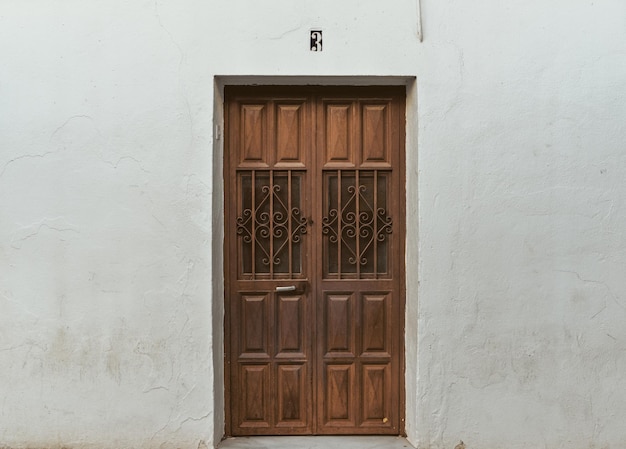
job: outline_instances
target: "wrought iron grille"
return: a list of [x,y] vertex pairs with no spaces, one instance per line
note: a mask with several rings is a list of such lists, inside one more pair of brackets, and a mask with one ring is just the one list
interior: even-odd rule
[[264,279],[301,277],[303,270],[303,260],[302,235],[307,234],[307,220],[302,211],[302,195],[303,173],[299,172],[266,170],[262,171],[253,170],[238,173],[238,180],[240,196],[236,221],[236,233],[240,236],[239,257],[240,274],[245,278]]
[[393,231],[393,222],[388,213],[388,199],[390,173],[377,170],[338,170],[324,172],[324,216],[322,220],[322,232],[324,236],[324,275],[328,278],[390,278],[389,256],[390,244],[388,237]]

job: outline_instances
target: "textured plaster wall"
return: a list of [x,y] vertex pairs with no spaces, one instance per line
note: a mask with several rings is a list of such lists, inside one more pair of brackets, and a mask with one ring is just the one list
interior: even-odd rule
[[218,244],[212,240],[212,80],[208,61],[197,62],[196,52],[210,46],[201,30],[210,27],[210,10],[199,3],[122,1],[86,2],[69,0],[20,2],[0,1],[0,326],[0,447],[184,447],[213,446],[212,294],[212,250]]
[[619,1],[584,1],[445,2],[425,1],[423,10],[426,41],[417,49],[419,122],[419,372],[416,431],[421,447],[452,447],[459,438],[474,448],[615,448],[626,447],[626,153],[626,3]]
[[[223,430],[221,150],[213,124],[221,124],[221,85],[257,75],[304,83],[316,77],[363,76],[417,77],[408,84],[407,131],[407,434],[421,448],[451,448],[462,438],[469,448],[616,448],[626,446],[626,238],[626,147],[626,4],[620,0],[586,1],[498,1],[422,0],[424,42],[418,42],[416,1],[349,0],[338,2],[157,0],[148,1],[4,0],[0,8],[0,447],[213,447]],[[308,30],[316,26],[324,29],[324,52],[308,52]],[[351,81],[318,77],[324,83]]]

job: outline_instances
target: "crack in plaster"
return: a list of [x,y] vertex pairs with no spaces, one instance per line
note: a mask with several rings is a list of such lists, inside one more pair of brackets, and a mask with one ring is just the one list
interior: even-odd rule
[[186,60],[186,56],[182,48],[174,38],[172,34],[167,27],[165,27],[161,19],[158,6],[158,1],[155,0],[154,5],[154,12],[160,27],[165,31],[173,45],[177,48],[179,55],[178,70],[179,82],[178,82],[182,97],[186,105],[189,122],[189,134],[190,141],[189,143],[190,149],[193,142],[194,122],[190,104],[181,80],[181,73],[183,64]]
[[[30,233],[25,236],[12,240],[11,247],[15,249],[21,249],[23,243],[27,240],[37,236],[41,232],[43,228],[61,233],[68,232],[73,232],[79,234],[81,232],[73,228],[63,228],[52,226],[44,222],[37,225],[37,229],[33,232]],[[64,238],[60,240],[65,241]]]
[[[162,371],[158,370],[160,364],[158,358],[154,353],[142,352],[138,347],[143,343],[139,342],[134,352],[149,359],[151,364],[150,368],[150,372],[146,381],[146,386],[142,392],[145,393],[158,389],[170,390],[168,388],[161,385],[154,385],[158,381],[164,381],[169,384],[171,384],[174,377],[174,360],[170,357],[164,363],[169,370],[169,379],[166,380],[158,378],[158,373]],[[147,386],[150,384],[154,386]]]
[[24,303],[16,300],[9,297],[4,294],[1,294],[1,298],[8,302],[13,304],[22,311],[35,318],[35,320],[33,324],[33,326],[38,324],[39,322],[39,315],[38,315],[27,308]]
[[183,276],[184,280],[183,282],[182,280],[178,281],[183,283],[183,288],[180,296],[182,300],[187,297],[188,297],[187,290],[189,283],[192,271],[193,270],[195,266],[195,262],[193,260],[189,259],[187,261],[185,273]]
[[600,285],[604,287],[613,301],[617,305],[622,309],[626,311],[626,306],[620,302],[618,298],[611,289],[606,282],[592,279],[586,279],[581,276],[578,272],[569,270],[562,270],[558,269],[553,271],[571,274],[575,275],[580,281],[587,283],[591,283]]
[[[174,408],[171,408],[170,411],[169,415],[165,424],[154,433],[150,439],[151,444],[158,434],[162,432],[172,423],[173,419],[174,412]],[[184,422],[183,423],[182,422],[176,431],[176,432],[181,429]],[[163,444],[159,445],[163,447]],[[209,412],[209,416],[210,414],[212,412]],[[186,419],[189,420],[189,418]],[[179,403],[180,405],[180,400]]]
[[191,387],[180,400],[179,403],[181,404],[196,390],[197,386],[195,384],[192,388]]
[[[46,353],[48,352],[48,345],[41,345],[31,340],[30,340],[22,346],[28,346],[29,348],[23,359],[22,369],[24,369],[31,357],[31,352],[32,354],[34,348],[38,348],[41,352]],[[43,367],[44,364],[42,356],[33,355],[32,358],[39,361],[40,367]],[[42,379],[42,386],[43,384],[43,377]]]
[[171,410],[167,420],[166,424],[164,425],[155,432],[150,439],[151,444],[152,443],[159,433],[163,432],[170,424],[172,420],[173,410]]
[[465,57],[463,49],[458,45],[449,40],[443,42],[441,46],[445,49],[446,47],[452,48],[453,52],[456,53],[456,61],[458,68],[458,77],[455,81],[455,85],[453,89],[456,93],[453,100],[447,105],[442,115],[444,117],[446,117],[461,104],[459,100],[462,96],[463,87],[465,82]]
[[12,159],[11,159],[5,163],[1,172],[0,173],[0,178],[2,178],[9,165],[17,161],[27,158],[43,158],[47,156],[48,155],[56,153],[56,151],[48,151],[41,154],[29,154],[18,156]]
[[303,24],[301,22],[300,24],[293,28],[287,30],[280,34],[280,35],[268,37],[268,40],[280,40],[286,36],[290,34],[294,33],[302,29],[303,28]]
[[170,389],[164,386],[156,386],[144,390],[141,392],[145,394],[156,390],[164,390],[169,392],[170,390]]
[[180,56],[178,67],[179,71],[185,59],[185,55],[181,47],[173,37],[170,31],[163,25],[160,14],[158,8],[158,1],[154,1],[154,12],[160,27],[165,31],[173,45],[177,48]]
[[[154,214],[151,214],[152,218],[166,231],[168,231],[168,229],[166,225]],[[153,204],[152,200],[150,198],[150,202]]]
[[[94,120],[91,116],[87,115],[75,115],[70,117],[62,124],[62,125],[55,129],[55,130],[51,135],[49,141],[51,142],[55,135],[71,122],[73,120],[79,118],[84,118],[90,120],[94,124]],[[100,134],[99,129],[95,128],[98,133],[99,134]]]
[[0,352],[6,352],[15,350],[23,347],[27,345],[25,344],[21,344],[17,345],[5,348],[0,348]]
[[183,420],[175,431],[175,433],[176,433],[181,430],[182,426],[186,423],[190,421],[200,421],[204,420],[208,418],[212,415],[212,411],[210,411],[206,413],[206,414],[196,418],[197,417],[188,417]]
[[195,182],[200,185],[204,187],[209,194],[212,193],[212,187],[208,184],[203,181],[202,181],[201,177],[194,173],[184,175],[184,177],[187,178],[186,184],[186,188],[185,193],[188,198],[189,195],[190,187],[193,177],[198,178]]
[[135,162],[138,166],[144,173],[150,174],[152,173],[144,168],[139,160],[131,156],[122,156],[115,162],[110,161],[103,159],[101,160],[105,163],[110,165],[115,169],[117,169],[120,163],[124,160],[131,160]]
[[594,319],[607,308],[607,304],[605,303],[601,309],[589,318],[592,320]]

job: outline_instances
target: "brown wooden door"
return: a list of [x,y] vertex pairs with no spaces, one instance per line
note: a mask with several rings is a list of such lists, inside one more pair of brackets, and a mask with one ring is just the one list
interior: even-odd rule
[[232,435],[295,434],[403,434],[404,234],[404,88],[392,87],[260,87],[226,87],[225,200],[227,433]]

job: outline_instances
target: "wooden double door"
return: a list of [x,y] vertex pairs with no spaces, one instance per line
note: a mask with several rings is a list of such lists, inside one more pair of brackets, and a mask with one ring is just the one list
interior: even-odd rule
[[225,229],[227,433],[231,435],[334,434],[404,434],[404,222],[404,87],[226,87],[225,178]]

